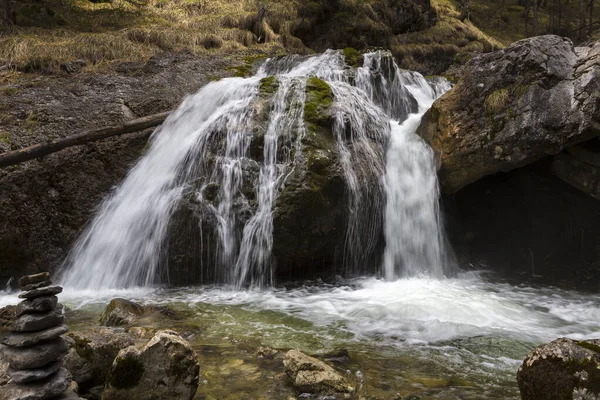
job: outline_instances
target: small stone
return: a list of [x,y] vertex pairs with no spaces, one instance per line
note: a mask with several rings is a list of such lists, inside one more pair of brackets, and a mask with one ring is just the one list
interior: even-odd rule
[[25,276],[19,279],[19,284],[20,286],[24,286],[41,282],[46,281],[50,279],[50,275],[48,272],[44,272],[38,274]]
[[41,288],[44,287],[49,286],[53,283],[49,280],[47,280],[42,282],[31,284],[25,285],[21,287],[21,290],[24,291],[28,291]]
[[144,315],[144,308],[140,305],[125,299],[117,298],[110,302],[101,315],[100,320],[101,325],[108,326],[116,326],[131,325],[135,320]]
[[8,368],[7,372],[11,379],[18,383],[28,383],[42,380],[47,378],[58,371],[62,367],[63,363],[62,360],[58,360],[37,369],[17,370],[10,367]]
[[58,298],[55,296],[46,296],[33,299],[21,301],[17,306],[17,318],[24,314],[39,313],[43,313],[54,310],[58,302]]
[[10,326],[14,321],[17,317],[18,310],[17,306],[11,305],[10,305],[0,308],[0,327],[6,326]]
[[11,382],[3,387],[0,393],[0,400],[43,400],[53,398],[60,395],[68,389],[70,383],[68,377],[68,373],[66,369],[62,368],[48,379],[41,382],[31,383],[26,385],[22,385],[15,382]]
[[65,318],[62,312],[62,308],[58,308],[45,314],[25,314],[20,317],[10,326],[10,330],[14,332],[35,332],[51,328],[63,324],[65,320]]
[[20,294],[18,297],[24,299],[30,299],[45,296],[52,295],[56,295],[62,292],[62,287],[58,286],[50,286],[42,288],[32,290]]
[[286,373],[292,378],[294,386],[302,392],[324,394],[349,393],[354,393],[355,389],[351,383],[343,376],[328,365],[314,357],[310,357],[296,350],[290,350],[285,354],[283,362]]
[[2,339],[2,344],[12,347],[29,347],[37,344],[40,342],[55,339],[68,332],[68,326],[63,324],[52,328],[38,332],[24,333],[10,333]]
[[5,353],[5,358],[13,369],[33,369],[40,368],[49,363],[56,360],[68,351],[68,344],[61,338],[59,338],[31,348],[13,348],[3,345],[1,347]]

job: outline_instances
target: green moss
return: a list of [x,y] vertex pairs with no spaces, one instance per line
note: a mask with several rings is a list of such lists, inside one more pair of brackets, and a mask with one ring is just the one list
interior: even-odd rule
[[87,360],[90,361],[93,355],[92,349],[88,346],[91,341],[74,334],[68,334],[74,341],[74,348],[78,354],[78,355]]
[[6,132],[0,131],[0,142],[2,142],[8,145],[10,145],[10,138],[8,133]]
[[519,84],[514,87],[513,92],[516,97],[520,99],[520,98],[524,96],[531,85],[525,85]]
[[349,47],[342,50],[347,65],[351,66],[352,67],[360,67],[363,63],[363,55],[357,50]]
[[144,372],[144,365],[132,354],[127,354],[121,358],[117,358],[108,378],[108,383],[112,386],[118,389],[127,389],[136,386],[140,381]]
[[309,130],[314,131],[314,126],[311,130],[311,124],[313,124],[329,128],[331,127],[331,113],[330,109],[333,103],[333,94],[330,86],[324,81],[318,78],[314,77],[307,80],[306,91],[306,98],[304,112],[304,116],[305,120],[308,124]]
[[271,76],[261,79],[259,86],[259,91],[262,97],[267,97],[273,94],[278,90],[279,84],[275,76]]
[[600,346],[587,342],[577,342],[578,347],[579,346],[600,354]]
[[243,64],[227,68],[229,70],[234,71],[234,77],[248,77],[252,75],[254,68],[254,64],[258,61],[268,57],[264,54],[255,55],[249,56],[243,58]]
[[497,114],[504,110],[509,100],[509,91],[505,88],[494,91],[486,99],[484,103],[485,107],[487,113],[492,114]]

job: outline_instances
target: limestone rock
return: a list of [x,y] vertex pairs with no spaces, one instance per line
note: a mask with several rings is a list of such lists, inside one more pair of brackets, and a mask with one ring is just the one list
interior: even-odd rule
[[16,370],[12,368],[8,367],[7,373],[11,378],[13,380],[18,383],[28,383],[43,380],[47,378],[58,371],[62,367],[63,363],[59,360],[50,363],[38,369]]
[[65,319],[61,307],[44,314],[25,314],[20,317],[10,326],[10,330],[14,332],[35,332],[51,328],[64,323]]
[[43,400],[52,398],[62,394],[64,392],[69,388],[68,372],[63,368],[46,380],[25,385],[21,385],[14,382],[11,382],[4,386],[0,392],[0,400]]
[[454,88],[437,100],[424,117],[418,132],[435,150],[441,161],[439,175],[442,188],[445,192],[454,192],[484,176],[521,167],[549,155],[557,154],[568,146],[591,139],[600,133],[600,41],[592,47],[582,49],[576,53],[569,39],[548,35],[521,40],[502,50],[474,57],[466,66],[464,74]]
[[130,325],[138,318],[144,314],[144,308],[140,305],[125,299],[116,298],[118,299],[113,299],[105,309],[100,318],[100,323],[105,326],[115,326]]
[[12,368],[17,369],[34,369],[42,367],[57,359],[68,351],[68,347],[65,341],[61,338],[60,338],[29,348],[13,348],[2,345],[6,360],[7,360]]
[[51,311],[55,309],[58,303],[58,298],[55,296],[44,296],[42,297],[38,297],[34,299],[21,301],[17,306],[17,315],[18,317],[24,314],[37,313],[43,313]]
[[62,292],[62,287],[58,286],[49,286],[41,288],[32,290],[19,294],[18,298],[29,299],[45,296],[56,295]]
[[518,370],[517,379],[521,395],[523,400],[594,400],[600,398],[600,340],[578,341],[562,338],[534,349]]
[[157,400],[191,400],[197,390],[199,375],[199,366],[196,354],[189,344],[174,331],[160,331],[140,350],[132,347],[122,350],[115,360],[109,373],[102,400],[111,400],[150,399]]
[[68,332],[68,326],[63,324],[58,326],[41,331],[25,333],[15,333],[17,332],[8,333],[2,340],[2,344],[12,347],[29,347],[44,341],[55,339]]
[[48,281],[50,278],[50,274],[47,272],[43,272],[38,274],[32,275],[23,276],[23,277],[19,279],[19,285],[22,287],[32,284],[35,284],[41,282]]
[[300,391],[304,392],[325,394],[346,393],[353,393],[355,389],[351,382],[328,365],[317,359],[306,355],[296,350],[290,350],[284,355],[283,363],[287,374],[292,378],[294,386]]
[[65,359],[65,366],[71,373],[75,382],[80,385],[88,387],[96,385],[104,384],[108,372],[120,350],[124,349],[134,344],[133,340],[129,335],[106,328],[100,328],[70,333],[67,339],[70,342],[71,348]]

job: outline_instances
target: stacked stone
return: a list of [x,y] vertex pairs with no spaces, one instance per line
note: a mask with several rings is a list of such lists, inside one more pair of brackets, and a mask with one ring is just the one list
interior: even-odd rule
[[52,286],[48,272],[39,274],[26,276],[20,279],[19,283],[23,292],[18,297],[24,300],[17,305],[16,319],[9,328],[10,333],[2,339],[1,349],[9,365],[8,374],[12,381],[4,386],[0,395],[0,400],[39,400],[59,398],[63,398],[63,394],[70,387],[70,376],[63,366],[63,356],[68,352],[68,345],[62,337],[68,330],[62,308],[56,295],[62,292],[62,288],[58,286]]

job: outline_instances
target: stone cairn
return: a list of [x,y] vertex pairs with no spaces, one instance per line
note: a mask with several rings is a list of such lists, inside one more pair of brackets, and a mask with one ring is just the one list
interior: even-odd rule
[[62,308],[56,295],[62,292],[62,288],[58,286],[52,286],[48,272],[23,277],[19,281],[22,292],[18,297],[24,300],[17,305],[16,319],[9,328],[10,333],[2,339],[1,349],[5,359],[10,364],[7,373],[11,379],[7,385],[3,386],[0,395],[0,400],[36,400],[69,398],[65,392],[69,389],[71,381],[70,375],[63,366],[63,356],[68,350],[68,345],[62,337],[68,330]]

